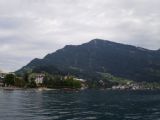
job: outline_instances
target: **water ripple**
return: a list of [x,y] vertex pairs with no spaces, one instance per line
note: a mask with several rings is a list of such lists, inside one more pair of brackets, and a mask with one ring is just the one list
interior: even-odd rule
[[62,120],[93,120],[97,119],[102,120],[158,120],[160,117],[160,91],[143,91],[138,92],[138,91],[134,92],[130,91],[125,92],[113,91],[105,91],[91,90],[75,92],[55,91],[42,91],[40,92],[36,90],[22,90],[8,91],[0,90],[0,119],[5,120],[13,120],[13,118],[16,120],[30,120],[28,119],[37,120],[55,120],[59,119]]

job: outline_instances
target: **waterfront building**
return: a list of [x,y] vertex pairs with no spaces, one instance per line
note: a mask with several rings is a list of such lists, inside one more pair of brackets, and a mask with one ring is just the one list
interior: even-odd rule
[[37,73],[35,76],[35,83],[38,85],[43,83],[44,81],[45,74]]
[[4,82],[3,84],[4,80],[6,73],[5,73],[1,71],[0,72],[0,86],[3,86]]

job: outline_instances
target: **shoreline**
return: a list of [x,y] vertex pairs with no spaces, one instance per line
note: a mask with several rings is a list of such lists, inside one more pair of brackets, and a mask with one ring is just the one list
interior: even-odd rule
[[71,91],[80,91],[85,89],[79,89],[65,88],[58,88],[60,89],[52,88],[41,87],[35,88],[24,88],[16,87],[12,86],[14,87],[0,87],[0,90],[32,90],[45,91],[54,90],[58,90]]
[[88,89],[93,90],[93,89],[96,90],[104,90],[108,91],[106,90],[111,91],[151,91],[160,90],[160,89],[120,89],[106,88],[100,88],[96,89],[98,88],[93,88],[79,89],[65,88],[58,89],[52,88],[38,87],[40,88],[26,88],[12,87],[0,87],[0,90],[12,91],[15,90],[31,90],[46,91],[55,91],[53,90],[58,91],[77,91],[90,90]]

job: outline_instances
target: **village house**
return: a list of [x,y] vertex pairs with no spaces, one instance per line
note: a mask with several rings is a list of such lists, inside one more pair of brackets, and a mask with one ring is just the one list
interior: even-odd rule
[[38,85],[43,84],[44,80],[45,74],[37,73],[35,76],[35,83]]
[[1,70],[0,72],[0,86],[3,86],[4,84],[4,80],[6,73],[3,73]]
[[78,78],[74,78],[74,80],[80,81],[81,83],[85,83],[86,81],[86,80]]
[[0,87],[3,86],[3,79],[4,78],[0,77]]
[[71,76],[65,76],[64,78],[65,80],[69,78],[69,79],[72,78],[77,81],[81,81],[79,82],[84,83],[86,82],[86,80],[79,78],[78,78]]

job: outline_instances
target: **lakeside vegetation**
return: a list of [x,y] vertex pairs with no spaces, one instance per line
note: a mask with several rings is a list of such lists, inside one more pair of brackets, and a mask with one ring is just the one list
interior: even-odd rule
[[66,88],[75,89],[80,89],[82,87],[82,83],[74,78],[73,76],[65,76],[55,75],[51,75],[46,73],[42,83],[37,84],[35,80],[35,74],[37,73],[29,73],[31,74],[26,73],[25,75],[21,77],[17,76],[14,74],[7,74],[4,79],[4,86],[8,87],[12,87],[12,86],[16,87],[25,88],[33,88],[42,87],[58,89]]
[[102,73],[99,72],[99,73],[102,77],[103,81],[107,81],[112,83],[116,85],[117,84],[123,85],[128,84],[130,84],[134,82],[131,80],[119,77],[116,77],[108,73],[104,73],[100,72]]
[[[77,78],[70,75],[67,76],[58,74],[41,73],[37,73],[31,72],[30,73],[26,73],[22,76],[18,76],[15,74],[7,74],[4,79],[3,84],[4,87],[8,87],[27,88],[39,88],[39,87],[55,89],[72,89],[91,88],[96,88],[110,89],[118,89],[122,90],[123,89],[139,90],[150,89],[150,90],[155,89],[160,89],[160,83],[156,82],[137,82],[130,80],[118,77],[116,77],[108,73],[99,73],[97,74],[101,75],[101,79],[96,80],[92,81],[89,80],[85,81],[79,81]],[[41,75],[43,76],[43,80],[39,82],[36,81],[37,77],[37,75]]]

